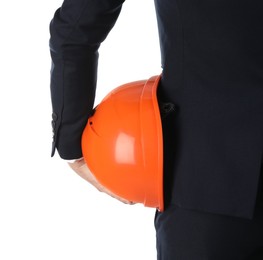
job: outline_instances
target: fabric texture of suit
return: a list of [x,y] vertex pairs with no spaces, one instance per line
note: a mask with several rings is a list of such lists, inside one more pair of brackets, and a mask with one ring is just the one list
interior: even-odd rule
[[[263,156],[263,18],[263,2],[259,0],[246,1],[242,0],[155,0],[162,61],[162,77],[158,92],[159,99],[176,105],[176,111],[163,120],[165,165],[164,170],[166,204],[172,203],[184,208],[193,209],[239,217],[249,218],[253,217]],[[82,157],[80,142],[81,135],[93,106],[96,86],[96,77],[99,46],[105,39],[118,18],[124,0],[65,0],[61,8],[57,10],[50,24],[50,47],[52,59],[51,80],[51,92],[53,111],[53,121],[54,136],[52,154],[57,150],[63,159],[72,159]]]

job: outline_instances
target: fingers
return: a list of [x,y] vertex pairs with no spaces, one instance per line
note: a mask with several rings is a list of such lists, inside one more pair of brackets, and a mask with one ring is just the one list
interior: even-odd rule
[[100,184],[99,183],[99,187],[97,187],[100,192],[103,192],[115,199],[116,199],[125,204],[132,205],[136,204],[135,203],[131,201],[130,201],[118,196],[110,191],[106,188]]
[[113,193],[105,187],[98,182],[96,178],[89,169],[86,164],[83,158],[79,160],[76,160],[76,161],[72,163],[70,161],[68,164],[73,171],[74,171],[81,177],[87,181],[98,190],[98,191],[103,192],[112,197],[118,200],[123,203],[130,205],[134,205],[135,203],[120,197]]

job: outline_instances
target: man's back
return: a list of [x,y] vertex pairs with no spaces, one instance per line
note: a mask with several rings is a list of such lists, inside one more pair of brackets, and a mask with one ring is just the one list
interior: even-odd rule
[[195,0],[178,1],[162,0],[155,0],[158,20],[162,56],[163,76],[159,95],[163,100],[171,102],[177,105],[177,110],[173,117],[166,119],[167,130],[166,173],[172,184],[167,190],[171,190],[172,202],[183,207],[236,216],[252,218],[262,160],[263,144],[263,9],[263,2],[259,0],[250,1],[240,0],[223,1]]

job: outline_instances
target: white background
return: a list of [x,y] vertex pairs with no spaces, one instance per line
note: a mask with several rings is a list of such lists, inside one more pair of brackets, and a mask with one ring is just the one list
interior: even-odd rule
[[[125,205],[99,192],[78,176],[57,155],[51,159],[50,155],[52,134],[51,129],[51,107],[49,87],[50,56],[48,44],[49,36],[49,23],[56,9],[61,5],[62,1],[54,0],[19,0],[2,2],[0,21],[1,36],[0,51],[0,67],[1,71],[0,82],[0,117],[1,121],[0,132],[1,159],[0,178],[0,259],[5,260],[43,260],[80,260],[84,259],[101,260],[107,259],[122,260],[147,260],[156,259],[154,220],[155,210],[138,205],[131,206]],[[96,103],[113,88],[130,81],[147,78],[161,72],[157,26],[153,0],[126,0],[117,23],[100,49],[99,71]]]

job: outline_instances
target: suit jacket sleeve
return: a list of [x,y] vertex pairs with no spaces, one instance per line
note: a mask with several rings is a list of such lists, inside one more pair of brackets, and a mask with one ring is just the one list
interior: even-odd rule
[[62,5],[55,13],[50,25],[50,50],[52,63],[51,70],[51,81],[50,85],[51,91],[53,139],[51,156],[53,156],[56,148],[61,158],[66,159],[73,159],[82,157],[81,144],[81,136],[89,116],[93,108],[96,88],[98,56],[98,50],[101,43],[106,37],[114,25],[119,15],[124,0],[65,0]]

